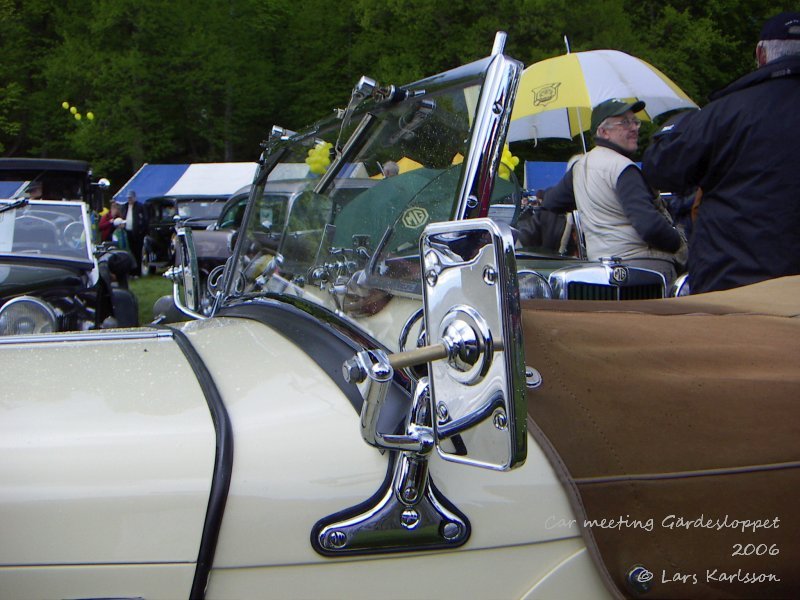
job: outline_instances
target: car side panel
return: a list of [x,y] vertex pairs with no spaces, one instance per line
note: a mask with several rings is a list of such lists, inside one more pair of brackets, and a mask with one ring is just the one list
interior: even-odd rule
[[[424,597],[459,598],[522,597],[555,570],[572,573],[570,558],[585,548],[576,527],[565,527],[574,519],[567,498],[545,456],[530,437],[528,461],[512,472],[488,471],[445,462],[437,456],[431,458],[432,479],[443,495],[469,517],[472,527],[472,537],[461,549],[412,554],[379,554],[371,556],[323,557],[315,552],[308,538],[317,520],[365,501],[379,489],[386,475],[388,456],[365,444],[359,433],[359,418],[351,403],[326,372],[341,365],[318,366],[305,352],[262,323],[246,319],[226,317],[187,323],[182,328],[213,373],[226,404],[236,438],[233,478],[209,586],[208,598],[256,597],[297,598],[373,598],[382,591],[404,589],[410,576]],[[576,568],[581,580],[574,583],[596,591],[595,598],[607,594],[595,572]],[[486,561],[491,561],[492,577],[487,576]]]
[[118,587],[93,587],[90,577],[81,577],[79,573],[121,571],[129,564],[148,565],[161,572],[173,564],[172,578],[183,595],[188,594],[201,539],[215,460],[215,434],[205,397],[186,358],[171,337],[156,337],[151,330],[141,330],[129,340],[112,331],[78,340],[76,335],[41,336],[50,341],[0,344],[0,360],[5,376],[0,391],[0,502],[0,597],[40,595],[35,581],[59,580],[56,572],[76,574],[82,586],[60,588],[59,595],[118,595]]
[[349,400],[322,369],[301,349],[267,326],[252,320],[222,317],[210,320],[188,322],[181,328],[209,368],[224,399],[234,433],[234,464],[231,484],[214,564],[214,568],[259,564],[305,563],[323,559],[311,548],[310,535],[314,523],[320,518],[363,501],[376,491],[386,476],[387,457],[365,443],[360,435],[358,416]]

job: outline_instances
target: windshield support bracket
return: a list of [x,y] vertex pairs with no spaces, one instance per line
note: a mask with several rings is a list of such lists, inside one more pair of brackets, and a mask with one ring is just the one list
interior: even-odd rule
[[[421,378],[416,386],[410,418],[404,435],[377,434],[373,444],[384,449],[399,449],[390,464],[391,476],[367,502],[320,520],[312,530],[312,544],[318,553],[328,556],[339,556],[458,547],[466,542],[470,534],[470,524],[466,517],[444,498],[432,483],[428,471],[430,453],[434,446],[428,378]],[[385,389],[382,385],[383,373],[388,372],[391,381],[391,369],[382,352],[373,355],[380,382],[374,388]],[[369,399],[365,398],[362,420],[368,412]]]

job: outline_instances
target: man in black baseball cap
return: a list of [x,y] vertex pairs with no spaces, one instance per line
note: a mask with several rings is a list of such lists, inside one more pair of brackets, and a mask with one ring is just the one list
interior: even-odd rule
[[683,194],[699,186],[702,194],[690,240],[689,281],[692,293],[723,290],[782,276],[800,274],[800,100],[800,12],[784,12],[766,20],[756,47],[757,69],[712,95],[708,105],[657,133],[643,158],[643,171],[649,183],[660,190]]
[[761,31],[760,40],[777,40],[800,39],[800,12],[783,12],[773,17],[766,21]]
[[685,243],[666,215],[658,206],[659,200],[645,181],[639,168],[631,158],[638,148],[640,120],[635,114],[645,109],[645,101],[611,98],[595,106],[592,111],[591,125],[595,146],[591,151],[577,159],[559,183],[544,192],[542,210],[559,213],[574,210],[579,211],[582,232],[586,243],[586,255],[591,260],[614,256],[620,258],[629,265],[658,271],[664,275],[666,284],[670,285],[685,261]]
[[759,67],[763,66],[772,61],[785,56],[800,54],[800,12],[783,12],[766,21],[762,29],[759,42],[756,48],[757,63]]

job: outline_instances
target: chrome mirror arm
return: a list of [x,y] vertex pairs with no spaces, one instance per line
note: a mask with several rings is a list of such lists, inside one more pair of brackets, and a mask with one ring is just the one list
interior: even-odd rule
[[453,368],[461,372],[470,370],[479,362],[485,365],[491,364],[493,352],[503,349],[501,340],[494,340],[475,326],[479,319],[469,319],[460,315],[466,308],[454,311],[440,343],[389,355],[380,350],[367,350],[360,352],[343,364],[343,377],[347,381],[358,385],[364,401],[362,407],[360,423],[362,437],[368,444],[382,449],[408,451],[428,454],[435,444],[432,428],[426,428],[411,418],[411,425],[405,435],[383,434],[377,431],[378,419],[395,370],[424,364],[437,360],[446,359]]
[[416,422],[415,415],[423,409],[417,407],[422,402],[420,398],[422,391],[419,385],[415,400],[415,408],[412,412],[405,435],[384,434],[377,431],[378,420],[394,373],[394,368],[387,354],[379,350],[359,352],[343,364],[343,375],[346,381],[357,384],[364,400],[362,407],[360,423],[361,434],[366,443],[384,450],[397,450],[427,456],[434,449],[434,439],[432,427]]

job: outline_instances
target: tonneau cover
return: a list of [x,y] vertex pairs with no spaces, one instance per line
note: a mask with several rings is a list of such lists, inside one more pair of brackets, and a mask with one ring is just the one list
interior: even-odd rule
[[570,492],[584,538],[615,587],[625,595],[637,596],[626,584],[626,574],[638,564],[653,574],[647,598],[797,597],[800,586],[800,545],[797,541],[800,519],[800,321],[800,277],[787,277],[733,290],[683,298],[632,302],[533,301],[523,304],[526,362],[542,372],[543,386],[528,392],[529,425],[534,436],[545,447]]

